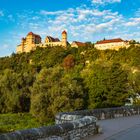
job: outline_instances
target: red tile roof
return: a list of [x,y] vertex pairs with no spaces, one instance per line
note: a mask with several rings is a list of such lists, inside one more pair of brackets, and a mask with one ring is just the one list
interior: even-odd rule
[[82,42],[75,41],[72,43],[74,43],[78,46],[80,47],[84,47],[86,44]]
[[34,34],[35,36],[41,38],[41,36],[36,34]]
[[41,38],[40,35],[34,34],[33,32],[29,32],[28,35],[33,35],[37,37]]
[[105,40],[97,41],[96,45],[97,44],[101,44],[110,43],[123,42],[125,41],[120,38],[118,38],[116,39]]
[[28,35],[33,35],[33,32],[29,32]]
[[65,30],[61,33],[63,34],[67,34],[67,32]]

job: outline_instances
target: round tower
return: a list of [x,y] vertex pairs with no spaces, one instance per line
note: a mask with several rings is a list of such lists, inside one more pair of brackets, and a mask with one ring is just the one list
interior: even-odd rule
[[62,41],[62,47],[63,45],[66,49],[67,45],[67,32],[64,30],[62,33],[62,39],[61,43]]
[[32,32],[30,32],[28,33],[26,38],[29,45],[31,45],[32,44],[34,40],[33,35],[34,37],[34,33]]

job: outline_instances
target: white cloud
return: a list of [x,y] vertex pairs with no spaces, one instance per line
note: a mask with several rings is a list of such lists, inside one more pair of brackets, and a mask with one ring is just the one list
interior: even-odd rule
[[101,5],[115,3],[120,3],[122,1],[120,0],[92,0],[92,3],[95,4]]
[[54,12],[42,10],[38,12],[30,13],[19,14],[18,16],[20,21],[18,24],[23,31],[24,31],[26,36],[27,32],[32,31],[36,33],[41,35],[44,39],[46,35],[52,35],[52,36],[61,38],[61,34],[62,30],[68,30],[69,40],[69,41],[78,40],[83,41],[87,41],[91,40],[92,41],[96,39],[96,34],[100,34],[101,33],[106,34],[110,31],[116,31],[119,27],[123,20],[123,17],[117,12],[113,12],[110,10],[100,10],[97,8],[92,9],[91,7],[81,6],[82,7],[72,8],[62,11],[52,11]]
[[53,12],[42,10],[41,9],[40,14],[45,15],[58,15],[63,13],[63,11],[57,11]]
[[129,27],[134,26],[140,25],[140,18],[130,18],[130,21],[125,23],[125,26],[131,26]]

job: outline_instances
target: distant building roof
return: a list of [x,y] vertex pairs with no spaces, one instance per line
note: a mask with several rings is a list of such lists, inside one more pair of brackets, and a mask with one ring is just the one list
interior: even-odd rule
[[63,34],[67,34],[67,32],[65,30],[61,33]]
[[29,32],[28,35],[33,35],[33,32]]
[[33,35],[37,37],[41,38],[40,35],[34,34],[33,32],[29,32],[28,35]]
[[57,38],[54,38],[50,36],[45,37],[48,38],[50,42],[58,42],[61,41]]
[[72,44],[75,44],[79,47],[83,47],[87,44],[86,43],[75,41],[73,41]]
[[97,41],[96,45],[97,44],[101,44],[110,43],[123,42],[125,41],[120,38],[118,38],[116,39],[105,40]]

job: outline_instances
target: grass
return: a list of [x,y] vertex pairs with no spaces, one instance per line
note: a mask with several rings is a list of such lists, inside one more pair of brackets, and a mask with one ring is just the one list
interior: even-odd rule
[[0,114],[0,133],[4,133],[11,132],[17,130],[21,130],[25,129],[34,128],[40,127],[44,125],[48,125],[53,123],[49,123],[43,124],[39,123],[39,122],[36,118],[32,117],[32,115],[28,113],[19,113],[17,114]]

